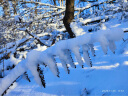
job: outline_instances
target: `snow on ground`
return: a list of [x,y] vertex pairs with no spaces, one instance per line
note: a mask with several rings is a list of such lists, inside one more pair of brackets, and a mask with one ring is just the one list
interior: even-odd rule
[[[45,69],[44,74],[46,82],[46,88],[42,88],[34,81],[33,77],[30,72],[28,72],[31,80],[30,84],[29,82],[23,79],[21,79],[18,83],[17,81],[17,86],[6,95],[4,96],[79,96],[85,92],[86,92],[86,91],[82,91],[86,88],[87,92],[87,96],[127,96],[128,94],[128,82],[127,84],[128,78],[127,74],[128,72],[128,65],[127,60],[128,56],[127,51],[128,53],[128,49],[125,49],[125,50],[124,54],[119,54],[118,51],[122,47],[120,47],[123,41],[120,41],[120,43],[117,43],[117,47],[116,54],[113,54],[109,49],[107,55],[103,55],[105,54],[101,51],[101,48],[98,43],[95,44],[96,56],[94,57],[93,58],[90,52],[90,56],[92,60],[93,67],[92,68],[88,67],[85,63],[85,68],[82,69],[78,64],[76,69],[72,68],[70,68],[70,74],[66,74],[63,67],[61,65],[59,60],[57,58],[60,74],[60,78],[54,76],[51,71],[47,68]],[[75,59],[75,64],[77,64],[76,60]]]

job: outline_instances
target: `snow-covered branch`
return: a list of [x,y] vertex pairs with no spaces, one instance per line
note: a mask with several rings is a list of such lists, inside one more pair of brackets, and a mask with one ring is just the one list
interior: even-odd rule
[[39,4],[40,5],[52,7],[60,9],[65,9],[65,7],[57,6],[49,4],[39,2],[31,1],[21,1],[21,4],[28,3],[29,3],[33,4],[31,3],[35,4]]
[[85,34],[72,39],[64,40],[61,41],[56,43],[56,44],[50,47],[44,51],[38,51],[34,50],[29,53],[28,54],[26,60],[21,61],[11,72],[11,73],[6,76],[5,78],[1,79],[0,84],[0,95],[5,91],[16,78],[24,73],[28,69],[31,71],[37,83],[42,86],[42,83],[39,76],[37,69],[38,64],[40,64],[44,65],[44,64],[48,66],[55,76],[59,76],[59,73],[54,56],[59,56],[59,58],[65,71],[68,73],[68,69],[67,64],[70,64],[71,67],[76,68],[76,67],[72,61],[71,55],[70,51],[73,52],[76,57],[77,60],[80,66],[83,66],[83,61],[82,59],[79,50],[81,46],[83,50],[83,54],[84,60],[88,66],[92,66],[90,61],[88,52],[90,49],[90,44],[94,44],[95,42],[99,42],[101,45],[102,49],[105,54],[107,53],[108,47],[108,45],[110,49],[113,53],[114,52],[116,48],[115,43],[115,41],[118,41],[122,39],[124,34],[123,30],[122,29],[114,28],[113,29],[101,30],[91,34],[89,33],[87,33]]
[[21,46],[23,45],[31,39],[29,38],[25,39],[22,39],[18,41],[15,43],[10,43],[10,46],[9,44],[5,45],[8,47],[6,48],[4,48],[0,50],[0,56],[1,54],[0,61],[4,60],[2,59],[6,59],[10,58],[10,54],[13,53],[13,54],[18,51],[17,49]]
[[106,0],[104,1],[92,3],[87,4],[85,7],[79,8],[75,8],[75,11],[81,11],[82,13],[82,11],[90,8],[94,6],[98,6],[105,3],[109,3],[113,1],[114,0],[108,0],[110,1]]
[[115,16],[109,15],[107,16],[100,16],[93,18],[86,19],[82,21],[81,22],[86,25],[87,24],[94,23],[95,22],[99,22],[104,19],[105,20],[109,20],[107,19],[111,18]]

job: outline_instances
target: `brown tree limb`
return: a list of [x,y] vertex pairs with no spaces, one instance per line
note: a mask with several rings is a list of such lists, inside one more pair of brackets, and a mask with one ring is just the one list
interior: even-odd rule
[[74,39],[75,35],[72,31],[71,27],[70,26],[71,21],[74,19],[74,0],[66,0],[66,8],[65,15],[63,19],[63,22],[65,27],[69,34],[72,39],[73,37]]

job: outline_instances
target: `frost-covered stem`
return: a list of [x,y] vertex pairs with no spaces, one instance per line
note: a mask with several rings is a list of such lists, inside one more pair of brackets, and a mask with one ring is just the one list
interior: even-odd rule
[[27,66],[26,68],[25,63],[23,60],[23,62],[18,64],[10,73],[11,74],[9,74],[2,79],[1,78],[0,85],[0,96],[1,96],[6,89],[13,83],[16,79],[26,71],[27,71]]

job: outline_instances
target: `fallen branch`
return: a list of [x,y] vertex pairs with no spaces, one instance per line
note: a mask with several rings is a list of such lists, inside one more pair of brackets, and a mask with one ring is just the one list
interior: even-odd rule
[[[59,74],[55,59],[54,60],[54,56],[58,56],[66,72],[68,72],[67,64],[69,64],[74,68],[76,67],[72,61],[71,55],[69,51],[66,50],[68,50],[72,51],[76,57],[77,60],[81,67],[83,64],[83,63],[79,50],[80,46],[82,47],[83,51],[83,56],[85,61],[87,65],[91,67],[92,66],[90,60],[89,56],[88,55],[89,48],[88,44],[92,44],[96,42],[99,42],[101,45],[102,49],[105,54],[107,53],[108,47],[108,45],[110,49],[113,53],[114,52],[116,48],[115,41],[118,41],[122,39],[124,34],[123,30],[118,28],[117,29],[105,30],[104,30],[97,32],[91,34],[87,33],[81,36],[76,37],[76,38],[65,40],[63,40],[57,43],[53,46],[52,46],[46,50],[41,52],[42,51],[38,51],[34,50],[32,51],[28,54],[26,59],[21,61],[9,74],[2,79],[1,78],[0,85],[0,95],[2,95],[5,90],[11,85],[14,80],[15,80],[21,75],[29,69],[32,73],[34,77],[34,78],[38,84],[42,86],[42,83],[39,75],[38,74],[37,68],[38,64],[44,64],[48,65],[48,66],[55,76],[59,76]],[[98,37],[100,38],[97,38]]]
[[98,6],[105,3],[109,3],[113,1],[114,0],[109,0],[111,1],[105,1],[93,3],[90,4],[90,3],[86,5],[86,7],[79,8],[75,8],[75,11],[80,11],[81,12],[85,10],[86,9],[88,9],[95,6]]
[[113,18],[115,16],[109,15],[107,16],[101,16],[92,18],[86,19],[82,21],[81,22],[85,25],[92,24],[90,23],[95,23],[96,22],[97,23],[104,19],[104,20],[108,20],[109,18]]

